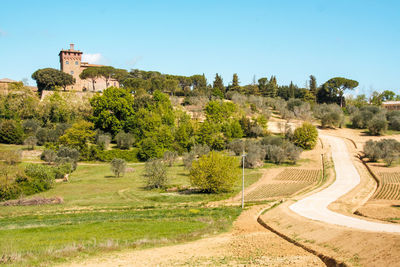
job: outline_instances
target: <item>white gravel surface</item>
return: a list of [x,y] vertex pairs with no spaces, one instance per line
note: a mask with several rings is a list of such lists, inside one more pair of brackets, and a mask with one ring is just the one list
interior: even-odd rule
[[352,162],[350,155],[344,142],[341,138],[330,136],[320,136],[328,142],[331,147],[332,153],[332,158],[335,166],[336,178],[335,182],[327,188],[298,201],[289,207],[293,211],[298,214],[309,219],[315,220],[328,223],[368,231],[381,232],[400,233],[400,225],[367,221],[353,217],[348,216],[334,212],[328,209],[328,205],[347,193],[357,186],[360,182],[360,176]]

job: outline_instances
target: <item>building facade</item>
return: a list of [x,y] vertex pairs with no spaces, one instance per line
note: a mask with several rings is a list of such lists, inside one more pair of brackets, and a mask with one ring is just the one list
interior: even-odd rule
[[74,50],[74,44],[70,44],[70,48],[67,50],[61,50],[59,54],[60,64],[60,70],[73,76],[76,80],[75,84],[67,87],[67,90],[84,91],[102,91],[108,87],[112,86],[119,87],[119,82],[114,79],[110,79],[106,85],[106,80],[102,77],[98,77],[95,81],[94,89],[92,80],[86,79],[84,80],[79,77],[83,70],[90,67],[99,67],[103,65],[91,64],[87,62],[82,62],[82,56],[83,52],[79,50]]
[[388,110],[400,110],[400,101],[386,101],[388,102],[384,102],[383,101],[382,106]]

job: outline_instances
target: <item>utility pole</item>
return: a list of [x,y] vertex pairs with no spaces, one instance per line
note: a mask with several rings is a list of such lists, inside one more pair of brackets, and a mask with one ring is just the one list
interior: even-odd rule
[[246,155],[244,150],[243,149],[242,160],[242,209],[244,209],[244,173],[245,157]]

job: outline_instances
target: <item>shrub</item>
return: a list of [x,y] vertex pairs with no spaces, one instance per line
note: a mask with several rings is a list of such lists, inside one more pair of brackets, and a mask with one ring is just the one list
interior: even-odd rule
[[375,162],[381,157],[381,153],[382,153],[378,144],[378,142],[370,140],[368,140],[364,146],[363,150],[364,152],[365,157],[367,157],[370,161]]
[[80,156],[80,154],[78,150],[73,148],[65,147],[60,147],[57,153],[57,157],[62,158],[69,158],[75,161],[78,161]]
[[27,119],[29,120],[24,121],[22,125],[23,130],[25,134],[31,135],[32,134],[36,134],[36,133],[40,126],[38,122],[37,121],[32,119]]
[[148,138],[143,139],[139,144],[139,148],[138,155],[140,159],[141,160],[145,161],[152,158],[160,158],[162,157],[165,150],[160,144],[157,144],[153,138],[148,137]]
[[286,157],[286,154],[283,148],[279,146],[273,145],[267,145],[266,147],[265,145],[266,153],[266,160],[269,160],[276,164],[280,164],[285,161]]
[[42,159],[40,160],[43,160],[48,163],[52,163],[56,161],[57,155],[57,154],[54,150],[50,149],[47,149],[43,151],[40,158]]
[[190,171],[190,180],[192,185],[199,188],[202,192],[214,193],[231,191],[239,175],[240,170],[237,167],[237,162],[235,158],[227,156],[220,152],[213,151],[208,154],[203,156],[197,161],[193,162],[192,167]]
[[293,142],[295,145],[304,149],[313,149],[317,143],[318,136],[318,132],[315,126],[310,123],[305,122],[307,123],[303,123],[301,127],[296,128],[293,134]]
[[381,157],[386,164],[387,166],[391,166],[393,162],[397,160],[399,158],[400,148],[400,143],[397,141],[393,139],[384,139],[382,140],[381,140],[377,143],[380,148],[381,153],[380,154]]
[[33,190],[38,190],[34,193],[47,190],[51,188],[54,182],[55,177],[55,173],[52,167],[46,166],[47,165],[35,164],[28,164],[25,168],[25,173],[28,177],[32,178],[32,184],[34,184],[35,189]]
[[278,136],[266,136],[261,140],[261,144],[264,145],[273,145],[280,146],[282,145],[284,141],[282,137]]
[[97,144],[100,148],[100,149],[104,150],[108,149],[108,147],[111,141],[111,136],[108,134],[100,134],[97,138]]
[[185,166],[186,169],[190,169],[194,160],[196,160],[203,155],[207,154],[210,152],[210,148],[207,145],[197,144],[195,145],[194,145],[189,153],[184,153],[183,156],[183,162]]
[[185,152],[182,157],[183,163],[186,169],[190,169],[192,166],[192,162],[196,159],[196,155],[194,153],[190,152]]
[[245,141],[244,141],[240,139],[233,139],[228,145],[228,149],[234,152],[236,156],[240,155],[245,149]]
[[291,143],[286,143],[285,147],[284,145],[284,150],[286,154],[287,159],[291,161],[292,161],[295,165],[298,159],[299,159],[302,152],[302,149],[299,147]]
[[176,160],[178,156],[178,153],[175,151],[165,151],[163,157],[164,162],[170,167],[171,167]]
[[22,151],[20,150],[15,150],[11,151],[4,151],[1,153],[1,157],[0,157],[6,164],[10,165],[14,165],[21,162],[22,160]]
[[114,174],[116,177],[120,177],[121,173],[123,177],[126,170],[126,164],[125,160],[117,158],[114,158],[111,162],[111,170]]
[[368,140],[364,146],[364,154],[370,161],[374,162],[380,159],[383,159],[387,166],[393,165],[391,164],[398,159],[400,154],[400,142],[397,141],[393,139],[382,139],[384,140],[376,141]]
[[139,161],[137,157],[138,155],[138,150],[139,149],[135,148],[131,150],[124,150],[116,149],[100,151],[97,154],[97,159],[101,161],[108,162],[112,161],[112,159],[117,158],[123,159],[128,162],[137,162]]
[[266,155],[266,152],[264,148],[257,142],[253,142],[253,143],[247,145],[246,149],[247,153],[247,154],[244,160],[245,168],[254,168],[262,166]]
[[314,110],[314,116],[321,121],[321,125],[323,128],[328,126],[332,127],[336,127],[341,126],[342,121],[343,123],[344,115],[342,110],[338,105],[334,104],[320,104],[322,105],[317,105]]
[[168,180],[165,164],[159,159],[151,159],[146,162],[144,176],[148,188],[165,188],[167,184]]
[[22,144],[23,140],[24,133],[22,128],[21,125],[17,122],[13,120],[5,120],[1,122],[0,123],[0,143],[13,144]]
[[44,128],[39,128],[36,133],[36,137],[38,141],[38,145],[44,145],[48,140],[48,129]]
[[377,115],[373,117],[368,124],[368,129],[371,135],[380,135],[384,133],[387,129],[388,124],[385,118],[381,116]]
[[390,121],[389,120],[390,126],[390,128],[394,130],[400,131],[400,116],[396,116],[398,117],[392,117]]
[[24,141],[24,143],[28,148],[30,150],[34,150],[35,147],[37,143],[37,138],[33,136],[31,136],[27,137]]
[[133,135],[129,133],[125,133],[124,131],[120,131],[115,137],[115,139],[117,143],[117,147],[121,149],[129,149],[132,145],[134,143],[134,139]]

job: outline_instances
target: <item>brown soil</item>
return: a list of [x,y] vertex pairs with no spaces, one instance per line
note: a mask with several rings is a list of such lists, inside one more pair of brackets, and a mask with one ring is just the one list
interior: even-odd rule
[[264,222],[271,227],[301,243],[325,255],[330,256],[351,266],[398,266],[400,259],[400,235],[359,231],[349,228],[326,224],[315,221],[307,220],[291,212],[287,207],[294,202],[289,201],[268,212],[261,217]]

